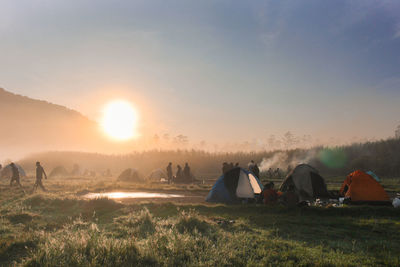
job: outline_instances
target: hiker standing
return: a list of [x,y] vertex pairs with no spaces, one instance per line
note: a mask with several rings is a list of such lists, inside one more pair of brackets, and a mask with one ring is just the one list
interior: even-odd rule
[[172,164],[170,161],[166,169],[167,171],[168,184],[170,184],[172,181],[173,176],[172,173]]
[[268,178],[271,178],[269,179],[273,178],[273,172],[272,168],[269,168],[268,173],[267,171],[268,175]]
[[11,166],[12,175],[10,183],[10,185],[11,187],[14,181],[19,185],[22,189],[22,185],[20,183],[20,176],[19,171],[15,164],[13,162],[9,165]]
[[253,171],[255,164],[254,160],[250,160],[252,161],[248,164],[248,170],[252,172],[253,172]]
[[182,177],[182,169],[180,165],[177,165],[176,180],[180,181],[181,183]]
[[277,168],[275,172],[275,174],[277,178],[281,178],[281,173],[279,168]]
[[258,178],[259,178],[260,172],[260,170],[257,164],[255,163],[254,167],[253,168],[253,174]]
[[33,188],[33,192],[35,192],[37,190],[38,186],[44,191],[46,192],[47,191],[43,185],[42,182],[43,175],[44,175],[46,180],[47,178],[47,176],[43,168],[40,164],[40,162],[36,162],[36,181]]
[[224,174],[229,171],[229,167],[227,162],[225,162],[221,165],[223,165],[222,168],[222,173]]
[[186,181],[190,181],[191,179],[191,175],[190,168],[188,164],[189,163],[185,163],[184,169],[183,170],[183,174],[184,178]]
[[229,170],[231,170],[235,167],[234,166],[233,162],[232,162],[228,164],[229,168]]

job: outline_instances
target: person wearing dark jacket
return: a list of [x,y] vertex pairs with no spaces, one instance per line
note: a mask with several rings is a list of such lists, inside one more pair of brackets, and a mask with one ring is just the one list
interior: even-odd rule
[[10,165],[11,167],[12,175],[10,183],[10,185],[11,187],[14,181],[20,186],[19,187],[23,188],[22,187],[22,185],[20,183],[20,176],[19,171],[16,165],[12,162]]
[[40,162],[36,162],[36,181],[34,185],[33,192],[35,192],[39,186],[43,191],[47,191],[43,185],[42,180],[44,174],[45,179],[47,179],[47,176],[43,168],[40,164]]
[[253,167],[253,170],[252,170],[254,174],[257,178],[259,178],[260,172],[260,170],[257,164],[255,163]]
[[191,173],[190,168],[188,164],[189,163],[185,163],[185,165],[183,171],[183,176],[185,181],[190,181],[191,179]]
[[170,184],[171,183],[173,178],[172,171],[172,164],[170,161],[166,169],[167,171],[168,184]]
[[263,203],[267,205],[276,204],[279,196],[276,190],[274,190],[274,184],[272,181],[264,186],[264,189],[262,193],[263,201]]
[[180,165],[177,165],[176,180],[181,182],[182,180],[182,174],[183,176],[182,172],[182,169]]
[[224,174],[229,171],[229,166],[227,162],[224,162],[222,165],[222,173]]

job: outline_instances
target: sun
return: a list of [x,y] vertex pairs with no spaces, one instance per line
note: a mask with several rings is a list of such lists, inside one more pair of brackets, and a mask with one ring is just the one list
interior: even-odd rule
[[112,138],[116,140],[122,141],[127,140],[134,138],[137,134],[137,129],[138,116],[136,110],[130,102],[123,100],[114,100],[106,105],[103,110],[103,115],[101,125],[105,133]]

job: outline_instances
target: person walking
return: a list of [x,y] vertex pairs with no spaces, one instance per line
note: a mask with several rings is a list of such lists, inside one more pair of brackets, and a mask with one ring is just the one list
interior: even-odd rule
[[20,176],[19,171],[16,165],[12,162],[10,165],[11,167],[12,175],[10,183],[10,186],[12,186],[14,181],[18,184],[21,189],[22,187],[22,185],[20,183]]
[[35,192],[39,186],[43,191],[47,191],[43,185],[42,180],[44,174],[45,179],[47,179],[47,176],[43,168],[40,164],[40,162],[36,162],[36,181],[33,188],[33,192]]

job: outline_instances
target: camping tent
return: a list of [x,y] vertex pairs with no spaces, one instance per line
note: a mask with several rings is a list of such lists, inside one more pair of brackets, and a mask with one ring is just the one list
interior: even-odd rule
[[66,167],[60,166],[55,167],[51,172],[50,171],[49,177],[64,177],[69,175],[68,171],[64,168]]
[[[8,164],[6,167],[2,168],[0,173],[0,177],[6,179],[10,179],[12,175],[11,164]],[[19,172],[20,177],[26,177],[26,174],[24,170],[20,165],[16,164],[15,165]]]
[[389,197],[382,186],[370,175],[362,171],[358,170],[350,174],[349,174],[343,183],[340,190],[340,194],[345,197],[348,197],[352,203],[368,203],[385,204],[390,201]]
[[78,164],[74,164],[73,167],[72,172],[71,170],[71,175],[74,176],[79,176],[81,174],[80,167]]
[[377,182],[381,182],[381,180],[375,173],[371,171],[367,171],[366,173],[374,178]]
[[288,190],[290,185],[294,185],[295,191],[299,196],[301,202],[302,201],[319,197],[322,198],[327,198],[331,196],[328,191],[324,180],[319,174],[317,170],[311,166],[307,164],[300,164],[293,169],[287,176],[280,187],[280,191],[284,192]]
[[227,172],[218,179],[207,196],[206,201],[211,202],[233,203],[241,199],[254,199],[256,195],[261,193],[263,189],[262,185],[258,178],[250,172],[244,169],[237,167]]
[[167,179],[167,176],[165,172],[161,169],[156,169],[154,170],[150,173],[148,177],[150,180],[157,181],[161,181],[161,179]]
[[121,173],[118,178],[119,181],[124,181],[131,182],[140,181],[142,180],[140,175],[136,168],[128,168]]

